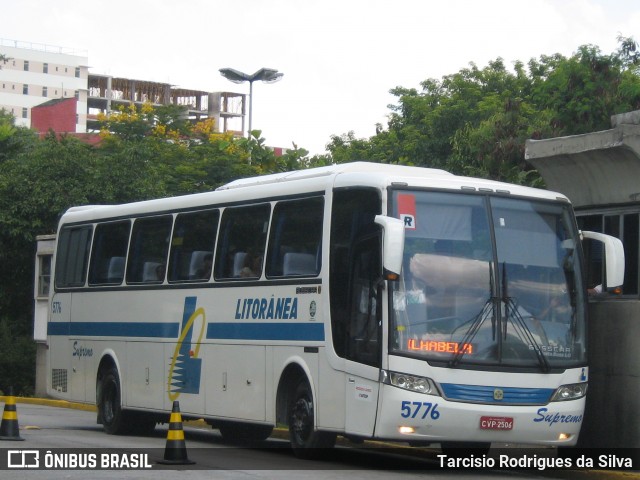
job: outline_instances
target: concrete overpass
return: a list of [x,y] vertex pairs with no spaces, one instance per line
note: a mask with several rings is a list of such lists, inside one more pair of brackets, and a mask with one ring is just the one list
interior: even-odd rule
[[623,204],[640,201],[640,111],[612,116],[612,129],[588,134],[542,140],[530,140],[526,142],[525,157],[541,174],[550,190],[558,191],[567,195],[576,208]]
[[634,448],[640,447],[640,310],[638,286],[638,217],[640,213],[640,110],[611,117],[612,129],[587,134],[543,140],[530,140],[526,142],[525,157],[540,173],[549,189],[561,192],[570,198],[578,216],[603,217],[603,229],[607,218],[617,221],[618,234],[625,244],[626,262],[625,284],[629,278],[631,287],[620,296],[605,295],[590,298],[589,309],[588,338],[590,374],[586,413],[579,443],[583,447]]

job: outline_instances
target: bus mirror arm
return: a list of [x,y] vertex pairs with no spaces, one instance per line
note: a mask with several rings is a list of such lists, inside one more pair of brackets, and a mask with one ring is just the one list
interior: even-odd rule
[[382,247],[383,259],[384,278],[388,280],[398,280],[401,272],[403,256],[405,231],[404,224],[400,219],[377,214],[375,218],[375,223],[381,226],[383,230],[383,243]]
[[620,286],[624,284],[625,260],[624,248],[620,239],[612,236],[596,232],[588,231],[580,231],[581,239],[590,239],[598,241],[604,244],[605,250],[606,280],[607,288],[612,288]]

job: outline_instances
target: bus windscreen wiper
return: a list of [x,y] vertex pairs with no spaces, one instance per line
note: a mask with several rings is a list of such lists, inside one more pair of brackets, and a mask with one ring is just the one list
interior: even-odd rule
[[485,303],[479,313],[471,320],[471,324],[468,329],[462,341],[458,343],[458,347],[452,358],[449,362],[449,367],[454,367],[458,365],[467,351],[466,345],[469,345],[478,332],[484,322],[488,316],[492,316],[492,336],[495,341],[496,327],[496,319],[493,313],[499,301],[493,293],[495,291],[493,277],[493,268],[490,266],[490,297]]
[[550,371],[550,365],[539,344],[536,340],[531,330],[527,325],[522,316],[518,310],[515,300],[508,295],[508,288],[505,262],[502,266],[502,299],[505,305],[505,317],[503,325],[503,341],[506,341],[507,335],[507,327],[510,317],[514,319],[513,325],[518,338],[527,341],[532,346],[539,364],[544,374]]
[[458,343],[458,347],[452,358],[449,362],[449,367],[454,367],[458,365],[466,352],[467,354],[467,347],[475,337],[487,317],[493,315],[493,298],[488,298],[479,313],[471,320],[471,324],[467,330],[463,339]]

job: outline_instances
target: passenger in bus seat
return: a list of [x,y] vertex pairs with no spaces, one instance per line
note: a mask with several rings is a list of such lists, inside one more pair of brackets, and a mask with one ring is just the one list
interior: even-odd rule
[[255,255],[251,253],[247,253],[244,258],[243,266],[239,273],[239,276],[245,278],[252,278],[260,276],[261,271],[262,255]]
[[224,269],[226,273],[227,271],[226,277],[231,278],[235,278],[239,277],[245,261],[246,252],[237,250],[236,247],[231,247],[227,254],[227,263]]
[[195,276],[196,279],[209,279],[211,276],[212,267],[213,261],[213,257],[212,253],[208,253],[204,255],[203,261],[203,265],[197,269]]

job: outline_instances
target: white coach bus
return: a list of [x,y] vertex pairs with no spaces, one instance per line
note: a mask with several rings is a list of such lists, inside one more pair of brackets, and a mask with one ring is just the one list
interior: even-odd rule
[[[578,231],[569,199],[557,193],[479,179],[459,177],[439,170],[368,163],[353,163],[234,181],[213,192],[113,206],[81,206],[66,211],[59,225],[50,316],[48,323],[49,361],[48,392],[54,397],[98,405],[98,421],[112,434],[149,430],[166,417],[176,399],[184,416],[203,418],[232,441],[264,439],[278,423],[289,426],[292,448],[300,455],[333,445],[338,434],[354,439],[386,439],[414,444],[441,443],[444,449],[465,443],[486,448],[494,441],[550,445],[574,445],[581,429],[589,374],[585,346],[586,296],[581,264],[581,236],[598,236]],[[609,286],[622,281],[623,254],[619,240],[601,236],[606,248]]]

